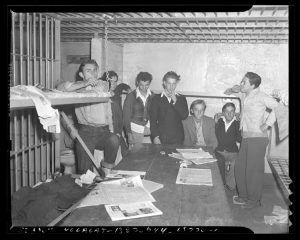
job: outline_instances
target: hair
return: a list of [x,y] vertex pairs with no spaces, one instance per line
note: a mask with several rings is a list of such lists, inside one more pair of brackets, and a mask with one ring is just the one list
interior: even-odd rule
[[141,72],[139,73],[138,74],[135,81],[136,86],[138,86],[138,84],[140,81],[144,81],[145,82],[149,81],[150,84],[152,80],[152,75],[150,73],[146,72]]
[[104,80],[102,81],[107,81],[109,84],[109,89],[111,89],[111,83],[110,79],[113,77],[116,77],[118,81],[118,75],[115,71],[111,70],[109,71],[103,73],[103,75],[98,79]]
[[236,109],[235,104],[231,102],[227,102],[222,108],[222,112],[224,112],[226,108],[230,106],[234,108],[234,112]]
[[176,80],[177,82],[180,81],[180,74],[179,76],[176,72],[172,71],[170,71],[166,73],[163,77],[163,82],[164,82],[169,78],[177,79]]
[[206,104],[204,100],[200,99],[197,99],[193,101],[190,106],[190,114],[193,115],[192,109],[193,109],[195,105],[202,104],[204,107],[204,111],[206,108]]
[[259,86],[261,83],[261,77],[257,74],[252,72],[248,72],[245,74],[245,78],[246,76],[249,80],[250,85],[254,85],[255,86],[254,89],[258,87],[259,87]]
[[116,77],[118,81],[118,75],[115,71],[111,70],[110,71],[104,72],[100,79],[104,81],[109,81],[112,77]]
[[88,64],[92,64],[98,68],[99,67],[97,63],[94,59],[87,59],[85,60],[81,63],[79,68],[78,73],[80,72],[84,72],[83,71],[84,66]]
[[120,83],[122,84],[117,85],[114,91],[115,95],[121,95],[123,91],[127,91],[130,90],[130,86],[124,83]]

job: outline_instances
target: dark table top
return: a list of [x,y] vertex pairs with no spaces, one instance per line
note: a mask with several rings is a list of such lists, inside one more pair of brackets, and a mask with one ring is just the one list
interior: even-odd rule
[[[153,204],[164,213],[162,215],[142,218],[117,221],[111,221],[111,220],[103,205],[79,208],[74,211],[59,224],[61,226],[222,226],[231,225],[231,212],[228,205],[222,180],[220,174],[217,162],[198,165],[192,164],[187,167],[194,168],[212,169],[212,176],[213,186],[205,186],[176,184],[176,180],[180,164],[178,159],[171,158],[167,154],[172,152],[176,152],[176,148],[187,148],[182,146],[168,146],[149,144],[143,144],[142,146],[131,151],[115,168],[121,170],[144,171],[146,172],[144,179],[153,181],[164,185],[164,187],[150,194],[157,200]],[[203,148],[203,149],[212,153],[211,149]],[[162,156],[161,151],[167,152]]]

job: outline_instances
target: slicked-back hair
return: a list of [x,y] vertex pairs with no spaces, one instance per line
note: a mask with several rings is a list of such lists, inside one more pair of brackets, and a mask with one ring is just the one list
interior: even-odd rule
[[235,104],[231,102],[227,102],[222,108],[222,112],[224,112],[226,108],[230,106],[234,108],[234,112],[236,109],[236,108]]
[[144,81],[145,82],[149,81],[150,84],[152,80],[152,75],[150,73],[146,72],[141,72],[139,73],[138,74],[135,81],[136,86],[138,86],[138,84],[140,81]]
[[89,60],[84,60],[81,64],[79,68],[79,71],[77,72],[82,72],[83,74],[83,69],[85,65],[90,64],[91,64],[97,67],[98,69],[99,67],[97,63],[94,59],[87,59]]
[[195,105],[202,104],[204,107],[204,112],[206,108],[206,104],[204,100],[200,99],[197,99],[193,101],[190,106],[190,114],[193,115],[194,115],[192,111],[192,109],[193,109]]
[[261,83],[261,77],[257,74],[253,72],[248,72],[245,74],[245,78],[246,76],[249,80],[250,85],[254,85],[255,86],[254,89],[258,87],[259,87],[259,86]]
[[163,77],[163,82],[164,82],[169,78],[176,79],[177,82],[180,81],[180,74],[179,76],[176,72],[172,71],[170,71],[166,73]]
[[116,77],[118,81],[118,75],[115,71],[111,70],[107,72],[104,72],[100,79],[104,81],[109,81],[112,77]]

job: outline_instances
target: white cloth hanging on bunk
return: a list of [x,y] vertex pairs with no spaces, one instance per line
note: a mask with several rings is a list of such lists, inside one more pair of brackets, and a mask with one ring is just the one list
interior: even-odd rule
[[49,99],[45,96],[41,90],[34,86],[20,85],[15,86],[10,88],[12,94],[22,95],[23,96],[30,97],[34,103],[35,105],[40,122],[43,126],[43,127],[47,132],[56,133],[60,133],[60,127],[59,114],[58,110],[51,107],[51,103]]

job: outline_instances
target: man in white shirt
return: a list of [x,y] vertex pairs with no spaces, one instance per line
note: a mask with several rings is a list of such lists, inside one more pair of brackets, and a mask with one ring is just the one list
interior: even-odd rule
[[[120,142],[119,138],[116,134],[112,133],[112,126],[111,111],[109,105],[111,103],[95,103],[79,104],[75,106],[75,111],[78,122],[78,133],[92,154],[93,154],[95,149],[104,150],[104,159],[101,163],[101,169],[103,174],[102,178],[106,176],[115,165],[115,162]],[[101,81],[97,79],[98,75],[98,63],[94,60],[87,60],[80,65],[79,71],[79,75],[84,81],[66,82],[61,84],[56,88],[59,90],[71,92],[81,90],[79,91],[92,90],[100,85]],[[87,154],[79,142],[77,140],[75,146],[76,150],[77,170],[77,174],[84,174],[88,169],[93,171],[93,166]]]
[[150,135],[149,111],[152,99],[153,94],[150,90],[149,87],[151,83],[152,79],[152,75],[147,72],[140,72],[136,78],[136,89],[127,95],[123,107],[123,119],[125,130],[127,134],[129,146],[130,149],[138,144],[143,144],[143,139],[145,135]]
[[242,140],[237,161],[235,167],[235,174],[238,196],[235,200],[235,202],[241,204],[243,208],[253,208],[261,205],[264,170],[264,157],[266,152],[266,148],[268,144],[268,138],[267,131],[268,127],[272,126],[275,121],[274,114],[265,120],[263,119],[267,108],[274,110],[278,105],[277,101],[265,93],[260,91],[261,77],[255,73],[251,72],[247,72],[240,84],[226,90],[224,93],[228,95],[235,93],[237,95],[241,98],[242,106],[242,110],[240,128],[242,131]]

